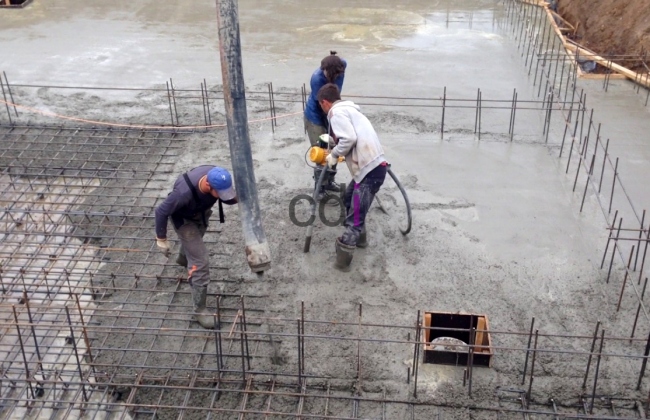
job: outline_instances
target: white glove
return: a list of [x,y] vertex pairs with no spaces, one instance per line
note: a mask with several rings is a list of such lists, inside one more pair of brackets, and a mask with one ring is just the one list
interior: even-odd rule
[[168,256],[170,252],[170,247],[169,243],[167,239],[164,239],[156,238],[156,244],[160,252],[164,254],[166,256]]
[[326,160],[328,167],[331,168],[337,164],[338,162],[338,158],[334,156],[330,153],[327,157]]

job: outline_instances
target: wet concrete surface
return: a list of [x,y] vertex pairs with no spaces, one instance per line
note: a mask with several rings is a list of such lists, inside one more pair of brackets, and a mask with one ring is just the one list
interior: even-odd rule
[[[268,307],[277,313],[304,300],[316,318],[329,318],[352,309],[357,301],[368,303],[368,316],[407,324],[413,321],[415,308],[489,313],[496,329],[524,330],[531,316],[538,316],[547,331],[588,335],[593,327],[584,322],[596,312],[607,318],[608,329],[619,331],[631,324],[629,311],[613,317],[619,283],[605,284],[599,267],[599,254],[605,243],[604,219],[595,201],[579,214],[581,194],[571,192],[573,177],[564,174],[564,164],[557,159],[557,148],[547,147],[541,134],[542,116],[537,112],[519,113],[516,142],[510,143],[507,134],[508,110],[485,120],[485,130],[494,133],[480,141],[472,134],[474,110],[449,112],[448,131],[442,140],[437,129],[439,109],[401,109],[368,105],[363,108],[376,126],[396,173],[404,180],[414,206],[414,233],[405,239],[395,232],[394,219],[371,213],[371,249],[358,253],[353,273],[346,275],[330,270],[334,238],[341,229],[318,226],[311,254],[301,254],[303,231],[288,222],[288,202],[293,195],[308,192],[312,181],[303,159],[306,146],[300,118],[282,120],[275,136],[265,124],[251,130],[257,172],[268,235],[277,263],[268,275],[268,282],[240,286],[273,294]],[[296,93],[329,50],[335,49],[349,62],[343,94],[440,97],[445,86],[450,97],[474,98],[479,87],[485,98],[509,99],[515,87],[522,98],[532,99],[535,93],[514,40],[499,25],[504,11],[495,1],[414,1],[404,7],[388,1],[356,2],[354,9],[342,0],[311,5],[295,0],[270,2],[240,1],[245,79],[249,88],[267,82]],[[140,87],[160,86],[171,76],[178,87],[197,86],[205,77],[211,85],[221,83],[214,2],[99,1],[80,3],[67,0],[55,4],[36,1],[23,11],[0,11],[0,69],[7,71],[11,83]],[[643,183],[650,158],[644,139],[647,110],[640,107],[628,88],[591,100],[609,136],[623,138],[610,147],[626,159],[620,174],[641,203],[649,197]],[[191,149],[177,164],[180,172],[199,160],[222,162],[227,154],[223,141],[217,147]],[[40,100],[53,109],[83,112],[83,97],[64,105],[65,96],[49,104],[45,96]],[[234,253],[232,275],[244,276],[248,268]],[[515,371],[504,357],[497,369],[506,375]],[[300,104],[292,104],[281,112],[299,112]],[[558,145],[561,133],[554,131],[550,143]],[[395,191],[387,187],[383,193],[388,203]],[[626,308],[632,311],[632,292],[628,290]],[[230,240],[236,241],[239,232],[233,227]],[[387,354],[386,358],[403,359],[403,354]],[[564,368],[561,364],[554,373],[561,375]],[[105,105],[100,97],[96,109]]]
[[[471,94],[479,87],[501,93],[494,80],[501,80],[508,88],[528,86],[522,78],[517,56],[508,40],[495,32],[500,11],[493,2],[419,2],[396,8],[387,1],[359,4],[353,9],[343,2],[307,6],[296,0],[273,3],[246,1],[239,2],[245,77],[249,85],[271,81],[279,85],[298,86],[306,82],[314,67],[330,49],[336,50],[351,63],[345,87],[356,93],[376,91],[379,84],[384,94],[403,95],[414,92],[438,95],[443,86],[449,86],[462,94]],[[163,83],[171,76],[178,84],[194,84],[206,77],[210,83],[220,83],[215,2],[178,2],[173,6],[151,1],[88,2],[80,3],[66,0],[57,4],[37,2],[24,10],[3,10],[0,34],[0,66],[8,71],[12,82],[76,85],[140,87]],[[403,69],[409,69],[409,77],[404,77]]]

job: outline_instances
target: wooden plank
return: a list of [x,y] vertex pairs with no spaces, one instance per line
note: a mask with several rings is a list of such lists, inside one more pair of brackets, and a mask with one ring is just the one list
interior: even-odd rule
[[559,19],[564,23],[572,29],[570,30],[575,30],[576,28],[569,22],[561,16],[555,12],[553,11],[551,11],[552,15],[558,18]]
[[487,336],[487,333],[483,331],[486,330],[486,321],[484,316],[479,316],[476,331],[476,339],[475,344],[482,347],[477,347],[475,351],[480,352],[487,350],[484,346],[485,337]]
[[545,1],[541,0],[519,0],[520,3],[543,7],[547,4]]
[[584,49],[566,42],[565,47],[573,52],[574,59],[576,51],[579,57],[586,58],[596,62],[597,63],[616,72],[641,85],[650,88],[650,76],[643,74],[637,73],[633,71],[593,53],[591,53]]
[[[489,359],[489,363],[488,367],[492,367],[493,363],[494,357],[492,357],[495,353],[492,348],[492,338],[490,334],[488,333],[487,338],[487,346],[486,353],[490,354]],[[485,329],[488,331],[490,330],[489,322],[487,316],[485,316]]]
[[[584,73],[578,77],[588,80],[601,80],[605,79],[608,75],[606,74],[586,73],[582,72]],[[627,77],[624,75],[616,73],[609,74],[609,78],[613,80],[627,80]]]
[[[424,327],[431,327],[432,318],[432,314],[430,313],[426,313],[425,311],[424,318]],[[424,338],[425,343],[429,343],[430,341],[430,336],[431,330],[429,329],[424,329]]]

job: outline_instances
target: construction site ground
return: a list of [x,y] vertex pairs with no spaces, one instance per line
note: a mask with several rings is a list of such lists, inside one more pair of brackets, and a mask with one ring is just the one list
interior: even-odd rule
[[[650,50],[650,11],[646,2],[642,0],[634,0],[628,1],[623,4],[614,0],[601,1],[597,3],[580,0],[562,0],[558,2],[558,12],[575,26],[577,26],[576,40],[601,55],[641,54]],[[643,65],[637,60],[631,60],[624,64],[629,68],[644,69]]]
[[[358,395],[383,401],[417,401],[416,408],[394,406],[382,418],[467,418],[521,418],[521,414],[498,417],[498,411],[470,410],[499,400],[501,390],[529,388],[520,383],[532,319],[540,333],[551,334],[539,347],[563,350],[538,355],[531,401],[547,407],[551,398],[570,408],[592,391],[581,387],[596,322],[611,336],[628,337],[636,315],[638,341],[607,341],[608,354],[643,355],[650,326],[648,314],[638,314],[638,293],[649,268],[635,273],[620,296],[626,270],[617,256],[611,274],[601,264],[614,212],[619,209],[629,222],[650,205],[649,107],[630,81],[612,80],[605,93],[602,80],[577,80],[602,139],[609,139],[609,155],[619,158],[618,175],[625,188],[615,190],[611,212],[607,211],[609,195],[586,192],[583,174],[574,189],[576,163],[568,173],[566,155],[558,159],[565,127],[554,123],[547,138],[543,132],[545,115],[532,104],[517,111],[513,136],[509,132],[510,106],[490,109],[489,100],[510,101],[516,89],[520,101],[536,101],[538,96],[504,2],[489,0],[413,1],[398,5],[389,0],[312,2],[243,0],[239,2],[244,76],[247,84],[251,144],[263,223],[273,258],[272,268],[262,275],[251,274],[246,261],[238,208],[226,207],[224,225],[213,215],[208,235],[212,275],[209,304],[215,306],[214,294],[225,293],[223,304],[230,309],[228,329],[232,355],[240,351],[236,332],[241,294],[246,297],[256,341],[250,376],[269,381],[273,374],[297,374],[303,356],[310,387],[326,387],[338,404],[323,409],[321,401],[299,406],[309,418],[381,418],[371,405],[351,416],[347,398]],[[43,139],[63,126],[66,138],[94,138],[83,130],[95,126],[106,140],[125,128],[100,126],[80,120],[156,126],[133,135],[147,137],[170,124],[170,104],[165,84],[171,78],[179,93],[173,114],[179,126],[205,126],[200,94],[179,92],[197,88],[205,80],[215,99],[222,88],[215,2],[179,1],[47,2],[36,0],[22,10],[0,10],[0,71],[5,71],[19,110],[12,129],[5,113],[0,113],[3,140],[0,171],[9,179],[9,165],[47,165],[52,154],[83,172],[85,156],[115,158],[120,148],[102,148],[70,157],[69,149],[38,149],[34,155],[6,151],[30,139]],[[76,234],[88,236],[104,258],[95,269],[98,290],[113,290],[94,302],[96,329],[98,381],[110,382],[124,411],[113,408],[115,418],[206,418],[209,404],[233,411],[213,414],[211,418],[243,418],[242,393],[224,394],[216,404],[209,389],[217,362],[212,356],[215,338],[190,319],[191,300],[183,269],[155,250],[152,210],[167,195],[177,175],[197,165],[214,164],[231,168],[226,127],[182,129],[147,142],[145,156],[117,164],[118,170],[133,173],[93,184],[95,195],[69,207],[67,211],[122,212],[133,217],[121,227],[101,218],[73,216]],[[357,102],[376,128],[392,168],[407,190],[413,211],[413,229],[406,237],[398,231],[405,209],[396,185],[388,179],[378,196],[387,213],[375,205],[367,218],[370,247],[356,251],[350,273],[334,270],[334,240],[343,229],[316,222],[310,253],[302,253],[306,228],[291,222],[290,203],[296,195],[312,193],[312,170],[304,160],[309,145],[303,129],[301,88],[331,49],[348,61],[342,96]],[[412,396],[413,329],[418,311],[488,314],[491,330],[522,333],[494,335],[493,367],[474,369],[472,397],[463,381],[463,367],[420,365],[417,399]],[[620,415],[637,418],[650,388],[648,377],[636,390],[640,358],[602,357],[596,395],[621,401]],[[9,326],[23,289],[4,278],[11,292],[3,294],[2,313]],[[296,351],[296,321],[303,316],[323,323],[310,325],[304,355]],[[274,411],[294,414],[297,402],[296,393],[268,401]],[[223,100],[211,100],[212,124],[225,124]],[[445,112],[443,127],[440,107],[424,106],[444,98],[465,99]],[[252,394],[250,404],[258,408],[244,418],[261,418],[267,400]],[[477,89],[485,102],[479,137],[475,132]],[[277,126],[271,126],[267,83],[273,82]],[[2,249],[0,259],[5,270],[17,270],[18,258]],[[0,351],[21,361],[16,345],[2,339]],[[10,181],[2,179],[2,207],[11,207]],[[197,381],[164,391],[180,377],[190,378],[199,371]],[[236,372],[244,362],[236,356],[227,357],[226,368]],[[362,321],[391,328],[357,328],[362,306]],[[299,221],[309,218],[305,203],[296,206]],[[346,168],[339,168],[338,182],[351,182]],[[6,418],[32,415],[15,407]],[[327,207],[325,214],[335,220],[339,208]],[[368,338],[363,344],[331,337]],[[272,392],[268,381],[256,389]],[[190,394],[194,382],[203,390]],[[175,251],[180,246],[170,231]]]

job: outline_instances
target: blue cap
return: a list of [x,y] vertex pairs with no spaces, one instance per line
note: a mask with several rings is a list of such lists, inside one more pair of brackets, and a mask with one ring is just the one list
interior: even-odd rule
[[209,171],[207,175],[207,180],[211,188],[217,191],[219,198],[223,201],[233,200],[237,195],[232,187],[232,178],[230,173],[226,169],[219,167],[215,167]]

